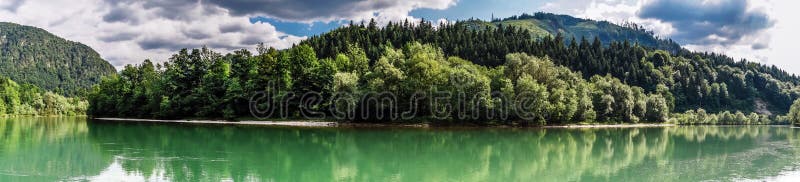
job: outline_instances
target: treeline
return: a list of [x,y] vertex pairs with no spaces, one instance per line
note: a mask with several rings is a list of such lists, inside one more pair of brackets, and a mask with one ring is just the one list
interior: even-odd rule
[[790,110],[785,116],[781,116],[781,118],[780,118],[782,121],[796,125],[800,125],[800,99],[796,100],[795,100],[791,106]]
[[70,116],[75,115],[84,115],[88,106],[86,101],[76,98],[68,98],[52,92],[43,90],[31,84],[18,84],[10,79],[6,78],[0,77],[0,116],[13,115],[45,115],[66,115]]
[[[339,53],[347,50],[349,45],[356,45],[364,50],[372,65],[381,55],[383,46],[405,45],[410,42],[420,42],[424,44],[431,44],[442,49],[445,56],[456,56],[469,60],[478,65],[493,67],[506,64],[506,55],[518,52],[540,57],[550,57],[553,63],[582,73],[584,79],[589,79],[596,75],[610,75],[629,85],[642,87],[646,93],[667,89],[671,96],[664,95],[674,105],[674,109],[680,112],[702,108],[710,112],[734,111],[751,112],[757,111],[756,102],[766,103],[766,107],[760,110],[768,110],[774,113],[787,113],[792,101],[800,97],[800,92],[796,87],[800,79],[774,66],[767,66],[743,60],[735,61],[731,58],[723,55],[691,52],[683,49],[666,51],[654,49],[625,41],[621,42],[604,42],[597,38],[568,38],[560,35],[536,38],[526,29],[509,26],[497,25],[497,28],[477,28],[473,21],[440,24],[436,28],[428,22],[413,22],[390,23],[384,27],[379,27],[373,22],[366,24],[352,24],[306,40],[302,44],[311,46],[320,57],[332,57]],[[560,16],[547,16],[552,19],[556,19]]]
[[729,111],[725,111],[718,113],[709,113],[702,109],[698,109],[694,110],[689,110],[683,113],[676,113],[672,114],[673,121],[678,124],[689,125],[768,125],[789,124],[791,123],[786,116],[772,116],[755,113],[746,114],[740,111],[733,112]]
[[[164,65],[155,65],[149,61],[133,66],[126,66],[119,75],[106,78],[93,88],[90,98],[89,115],[98,116],[160,118],[187,118],[194,117],[231,119],[250,116],[249,100],[254,94],[265,90],[277,96],[287,93],[300,94],[317,91],[322,98],[332,98],[336,94],[346,93],[352,97],[309,104],[299,100],[288,100],[288,117],[302,117],[301,108],[314,110],[334,117],[333,109],[355,114],[343,119],[374,122],[423,118],[430,121],[443,122],[509,122],[516,121],[529,124],[563,124],[581,122],[667,122],[670,109],[666,87],[654,92],[647,92],[642,88],[629,86],[610,76],[594,76],[587,80],[581,74],[555,64],[547,57],[541,58],[521,53],[505,55],[505,64],[495,67],[481,66],[457,57],[447,57],[440,48],[430,44],[410,43],[398,48],[383,45],[379,58],[371,62],[364,50],[356,46],[350,46],[333,56],[319,60],[311,46],[301,45],[283,51],[261,46],[255,56],[246,50],[237,51],[223,56],[207,49],[183,50],[173,56]],[[395,104],[371,103],[363,97],[384,92],[392,93],[396,99]],[[453,96],[432,103],[433,96],[415,98],[420,93],[446,92]],[[411,118],[391,118],[410,110],[417,110]]]

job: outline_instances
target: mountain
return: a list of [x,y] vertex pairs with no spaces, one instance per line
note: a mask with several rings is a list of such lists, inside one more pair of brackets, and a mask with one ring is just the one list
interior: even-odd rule
[[585,79],[607,75],[620,79],[625,84],[642,88],[647,93],[657,92],[666,94],[674,111],[680,112],[701,109],[711,112],[733,111],[756,112],[763,114],[782,114],[788,111],[793,100],[800,98],[800,78],[776,67],[732,58],[721,54],[688,51],[672,41],[656,38],[652,33],[634,25],[620,26],[605,22],[581,19],[563,15],[539,13],[532,16],[521,16],[492,21],[470,20],[434,26],[427,22],[395,22],[379,28],[374,21],[367,24],[352,24],[306,40],[301,43],[312,47],[320,58],[332,58],[354,46],[364,50],[367,57],[373,62],[379,59],[385,47],[397,47],[413,42],[432,44],[441,49],[446,56],[456,56],[486,67],[497,67],[506,64],[506,55],[513,53],[525,53],[539,57],[549,57],[554,63],[582,74]]
[[527,14],[501,19],[496,19],[489,22],[478,20],[472,20],[462,22],[473,29],[495,29],[500,26],[513,27],[520,28],[531,32],[534,38],[542,38],[548,36],[555,36],[559,34],[566,38],[574,38],[579,39],[583,37],[590,40],[597,37],[606,45],[612,42],[619,42],[628,41],[633,43],[637,43],[643,46],[674,52],[681,49],[680,45],[669,39],[662,39],[655,36],[654,32],[646,29],[641,26],[634,23],[626,23],[619,25],[606,21],[598,21],[587,19],[577,18],[567,15],[560,15],[556,14],[539,12],[533,15]]
[[67,40],[59,37],[39,28],[11,23],[0,22],[0,76],[7,77],[17,82],[32,84],[44,89],[53,91],[68,95],[75,95],[99,82],[101,77],[117,72],[112,65],[101,58],[99,54],[89,47],[81,43]]

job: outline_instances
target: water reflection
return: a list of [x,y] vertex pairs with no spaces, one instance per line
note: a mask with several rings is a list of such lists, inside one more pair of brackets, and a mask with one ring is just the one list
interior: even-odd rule
[[273,179],[293,181],[325,181],[331,179],[342,181],[532,181],[631,181],[672,179],[682,181],[690,181],[725,178],[757,178],[763,176],[777,175],[784,167],[795,165],[797,151],[796,133],[793,129],[782,127],[683,127],[632,129],[595,129],[573,130],[560,129],[488,130],[424,130],[394,129],[372,130],[215,127],[113,124],[89,124],[91,138],[103,143],[119,143],[124,145],[112,146],[111,155],[124,156],[133,160],[122,160],[123,167],[147,173],[162,170],[174,179],[204,180],[223,179]]
[[[39,171],[46,176],[66,177],[61,179],[106,181],[116,179],[210,181],[228,180],[241,181],[329,181],[333,178],[337,181],[685,181],[762,179],[789,173],[798,166],[800,147],[800,136],[797,129],[786,127],[753,126],[737,127],[698,126],[684,127],[610,129],[464,129],[436,130],[414,129],[308,129],[165,125],[82,122],[6,122],[0,122],[0,130],[4,131],[0,153],[0,171]],[[0,174],[0,179],[29,179]],[[22,160],[35,161],[25,165]]]
[[62,179],[66,176],[78,176],[96,173],[107,166],[111,156],[102,154],[100,145],[88,139],[88,128],[83,118],[0,118],[0,181],[52,181]]

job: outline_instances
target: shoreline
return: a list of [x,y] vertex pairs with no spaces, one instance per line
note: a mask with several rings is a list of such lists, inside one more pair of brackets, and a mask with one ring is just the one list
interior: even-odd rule
[[279,126],[302,127],[335,127],[339,124],[336,122],[312,121],[236,121],[214,120],[192,120],[188,119],[172,120],[150,119],[121,118],[91,118],[91,120],[96,120],[118,122],[128,122],[151,123],[158,123],[181,124],[189,124],[212,125],[256,126]]
[[681,126],[677,124],[661,123],[638,123],[636,124],[596,124],[574,125],[560,125],[546,126],[542,126],[542,128],[639,128],[660,127],[668,127]]
[[657,123],[623,124],[602,124],[558,125],[536,126],[491,125],[487,126],[452,125],[438,126],[427,123],[349,123],[330,121],[298,120],[277,121],[261,120],[246,120],[238,121],[190,119],[179,119],[175,120],[153,119],[119,118],[111,118],[103,117],[101,118],[91,118],[91,120],[95,120],[117,122],[125,122],[179,124],[215,125],[248,126],[272,126],[295,127],[330,128],[334,128],[338,127],[345,128],[458,128],[462,127],[475,128],[572,128],[576,129],[585,128],[637,128],[660,127],[668,127],[681,126],[677,124]]

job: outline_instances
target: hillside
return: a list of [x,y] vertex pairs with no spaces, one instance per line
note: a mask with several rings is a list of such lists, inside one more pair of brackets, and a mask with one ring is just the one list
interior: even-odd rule
[[74,95],[83,90],[90,88],[93,84],[98,83],[101,77],[107,75],[115,73],[114,67],[104,60],[91,48],[83,44],[63,39],[39,28],[11,23],[0,22],[0,75],[21,83],[27,83],[35,85],[44,89],[59,92],[66,95]]
[[582,37],[591,40],[597,37],[606,45],[612,42],[620,42],[627,41],[656,49],[667,50],[673,53],[682,49],[680,45],[668,39],[664,40],[654,36],[654,33],[634,23],[627,23],[623,25],[614,24],[607,21],[598,21],[573,17],[566,15],[561,15],[540,12],[532,15],[524,14],[502,19],[498,19],[488,22],[477,20],[463,21],[464,24],[475,29],[495,29],[499,26],[509,26],[527,30],[532,33],[534,38],[542,38],[546,36],[555,36],[560,33],[563,37],[580,39]]
[[[506,19],[502,21],[489,22],[477,20],[462,21],[434,28],[430,23],[391,23],[384,27],[377,27],[374,23],[346,26],[318,36],[311,37],[302,43],[311,46],[319,57],[334,57],[354,44],[364,50],[368,58],[374,61],[380,58],[382,46],[401,46],[411,42],[429,43],[441,48],[445,55],[460,57],[482,66],[494,67],[504,65],[506,61],[505,56],[511,53],[525,53],[540,57],[549,57],[556,64],[581,73],[586,80],[596,75],[603,76],[608,75],[620,79],[626,84],[643,88],[648,93],[662,92],[670,99],[672,109],[682,112],[687,110],[704,109],[711,112],[736,111],[782,114],[787,112],[792,101],[800,97],[799,78],[776,67],[745,61],[736,61],[728,56],[709,53],[693,52],[680,48],[664,48],[678,45],[668,41],[664,41],[641,29],[614,25],[607,22],[599,22],[574,18],[564,15],[538,14],[531,17]],[[522,21],[532,21],[538,23],[529,23],[547,32],[524,26],[497,26],[493,28],[476,28],[502,24],[510,24]],[[596,36],[567,37],[563,35],[600,35]],[[553,35],[552,31],[559,32],[552,36],[538,37],[546,34]],[[541,26],[543,22],[552,22],[547,26]]]

